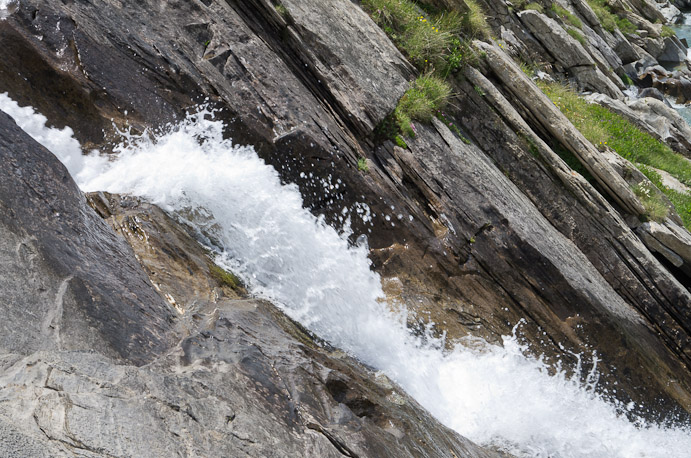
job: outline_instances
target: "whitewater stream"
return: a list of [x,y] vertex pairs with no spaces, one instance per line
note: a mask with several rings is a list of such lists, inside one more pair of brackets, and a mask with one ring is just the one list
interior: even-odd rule
[[[613,404],[593,392],[594,377],[584,386],[560,373],[550,377],[542,361],[524,356],[524,349],[513,336],[505,336],[503,348],[476,339],[458,343],[452,351],[443,351],[443,342],[432,339],[419,340],[406,329],[404,311],[394,315],[379,299],[383,297],[379,276],[370,269],[366,245],[350,247],[345,237],[303,208],[297,186],[282,185],[275,170],[259,159],[251,146],[238,146],[222,138],[223,125],[206,110],[154,135],[132,136],[123,134],[123,141],[116,149],[117,159],[110,161],[94,153],[85,157],[70,128],[61,130],[45,127],[46,119],[29,107],[22,108],[2,93],[0,109],[11,115],[22,128],[60,158],[83,191],[105,191],[143,196],[206,234],[219,252],[217,261],[243,278],[254,295],[270,299],[292,317],[326,340],[391,377],[445,424],[479,444],[497,447],[517,456],[546,457],[688,457],[691,450],[691,430],[629,421],[622,412],[633,407]],[[385,216],[370,215],[365,204],[362,212],[350,216],[368,218]],[[584,364],[584,372],[593,366]]]

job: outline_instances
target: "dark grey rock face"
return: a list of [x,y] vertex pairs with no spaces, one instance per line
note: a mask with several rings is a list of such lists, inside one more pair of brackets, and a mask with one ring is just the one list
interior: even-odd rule
[[[489,457],[498,455],[479,447],[443,426],[389,380],[375,374],[341,352],[318,345],[311,336],[268,303],[237,298],[238,288],[232,290],[209,273],[211,261],[203,248],[158,208],[132,199],[92,194],[90,201],[132,244],[142,267],[135,261],[135,252],[91,208],[57,159],[25,134],[5,115],[0,113],[0,157],[4,166],[0,174],[0,301],[3,326],[0,360],[0,455],[18,457],[167,457],[171,456],[240,457],[346,456],[353,457]],[[158,295],[141,267],[156,278],[158,291],[175,294],[175,309]]]
[[[691,408],[689,295],[687,288],[642,244],[626,223],[642,211],[639,200],[566,120],[556,126],[529,90],[532,83],[514,67],[514,85],[502,80],[508,73],[483,61],[479,69],[516,113],[492,105],[464,81],[456,81],[450,113],[478,148],[469,151],[451,142],[445,129],[424,129],[408,150],[396,149],[391,142],[379,140],[371,131],[394,105],[413,74],[399,53],[351,1],[333,3],[344,16],[333,36],[324,36],[331,27],[330,10],[317,1],[283,2],[285,13],[279,13],[270,1],[126,1],[62,2],[26,0],[0,26],[0,88],[18,101],[36,106],[56,125],[70,124],[84,142],[109,147],[100,129],[128,119],[138,129],[159,125],[180,116],[186,107],[205,98],[222,108],[230,136],[238,143],[252,143],[285,181],[298,184],[310,209],[334,222],[343,208],[364,201],[378,216],[391,213],[391,206],[414,217],[391,224],[377,217],[372,225],[354,221],[355,232],[368,234],[374,265],[383,274],[388,293],[413,303],[433,321],[445,324],[450,339],[474,333],[497,343],[519,319],[527,320],[535,352],[573,362],[569,352],[588,352],[596,347],[603,360],[600,366],[622,399],[650,405],[663,398],[661,411]],[[658,37],[632,44],[619,31],[605,32],[586,2],[578,1],[574,9],[593,29],[573,62],[587,64],[579,75],[619,94],[611,66],[635,61],[647,68],[656,60],[645,51],[663,43]],[[531,35],[503,1],[489,1],[492,20],[510,28],[517,55],[538,54],[555,69],[565,66],[546,48],[560,56],[563,46],[574,41],[560,31],[547,38],[540,23]],[[560,139],[578,153],[600,180],[595,189],[554,155]],[[339,190],[325,196],[319,182],[301,175],[343,180]],[[538,155],[508,118],[517,116],[525,120],[522,132],[539,141]],[[358,172],[356,165],[359,157],[370,160],[370,173]],[[493,47],[494,63],[510,62],[504,51]],[[57,296],[60,276],[46,300]],[[656,28],[646,22],[645,34],[654,34]],[[536,337],[538,330],[549,338]]]
[[115,359],[135,364],[144,364],[167,349],[174,341],[172,321],[174,315],[171,307],[156,294],[146,276],[134,258],[131,248],[111,230],[87,205],[83,195],[58,159],[28,136],[5,113],[0,113],[0,160],[4,166],[0,178],[0,301],[3,313],[0,346],[11,352],[26,354],[39,350],[94,350]]

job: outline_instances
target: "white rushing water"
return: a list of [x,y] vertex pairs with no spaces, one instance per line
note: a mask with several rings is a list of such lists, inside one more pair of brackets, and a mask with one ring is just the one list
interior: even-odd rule
[[453,351],[442,352],[439,342],[431,339],[423,343],[408,333],[403,315],[395,315],[378,299],[383,296],[379,277],[370,270],[366,247],[349,247],[344,237],[302,208],[302,200],[295,185],[282,186],[276,171],[259,159],[251,147],[239,147],[222,138],[222,123],[193,115],[180,124],[153,137],[127,137],[118,148],[117,160],[80,156],[80,148],[69,129],[58,130],[45,127],[45,118],[28,108],[20,108],[5,95],[0,95],[0,109],[12,115],[22,128],[56,154],[66,165],[84,191],[100,190],[141,195],[195,225],[224,249],[218,261],[243,277],[255,294],[273,300],[287,313],[325,339],[385,373],[447,425],[480,444],[495,446],[519,456],[552,457],[687,457],[691,449],[691,431],[629,422],[617,407],[593,393],[592,386],[583,386],[560,373],[550,377],[543,362],[523,355],[524,349],[513,336],[504,337],[504,347],[490,345],[478,340],[459,343]]

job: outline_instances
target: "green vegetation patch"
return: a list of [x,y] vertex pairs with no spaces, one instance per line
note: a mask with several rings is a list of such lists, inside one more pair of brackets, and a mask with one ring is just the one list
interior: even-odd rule
[[637,29],[635,25],[625,18],[618,18],[617,16],[616,23],[616,24],[620,31],[625,34],[631,34],[635,33]]
[[487,39],[490,35],[490,29],[481,8],[472,0],[465,0],[469,10],[463,14],[452,12],[437,12],[428,14],[413,0],[363,0],[362,5],[372,18],[387,34],[397,46],[419,70],[445,77],[455,70],[475,59],[474,54],[467,40],[476,38]]
[[650,220],[661,222],[666,218],[669,212],[669,209],[667,205],[660,196],[656,193],[651,184],[643,182],[633,187],[634,192],[645,208],[645,216]]
[[244,292],[244,287],[241,281],[238,277],[215,264],[209,264],[209,272],[212,277],[219,282],[220,285],[229,287],[235,291]]
[[534,2],[533,2],[526,4],[523,8],[523,10],[531,10],[536,11],[542,13],[544,12],[544,8],[541,4]]
[[[674,206],[682,220],[686,228],[691,230],[691,195],[687,193],[683,193],[667,187],[663,184],[662,178],[656,170],[642,164],[636,164],[639,170],[659,189],[664,193]],[[647,205],[643,202],[644,207]],[[647,206],[645,211],[648,211]]]
[[604,29],[610,32],[614,32],[618,28],[622,33],[627,34],[633,33],[636,31],[636,27],[626,18],[621,18],[612,11],[610,6],[607,2],[607,0],[587,0],[587,2],[598,18]]
[[284,19],[286,18],[288,14],[287,10],[285,6],[281,4],[277,4],[276,6],[275,4],[275,9]]
[[582,21],[576,16],[567,10],[556,3],[552,3],[550,10],[553,14],[577,28],[580,29],[582,28]]
[[[394,43],[422,73],[401,98],[394,112],[377,127],[375,135],[393,140],[399,147],[408,147],[403,136],[415,137],[415,127],[413,121],[428,122],[446,105],[451,94],[451,87],[445,80],[455,71],[465,65],[472,64],[477,60],[477,55],[469,44],[472,39],[490,39],[491,31],[481,7],[475,0],[463,0],[468,10],[463,13],[445,11],[429,7],[411,0],[362,0],[362,6],[379,26],[384,30]],[[461,138],[460,132],[452,121],[443,120]]]
[[568,34],[579,42],[581,44],[585,46],[586,42],[585,38],[581,32],[573,28],[569,28],[567,31]]
[[668,37],[672,37],[676,35],[676,34],[672,28],[666,25],[663,25],[661,31],[660,35],[664,38]]
[[394,116],[398,127],[401,132],[411,137],[415,136],[415,128],[411,121],[415,120],[428,123],[434,115],[436,111],[445,107],[451,94],[451,88],[447,82],[440,78],[432,75],[425,75],[417,78],[403,96],[400,100],[394,112]]
[[[691,195],[677,192],[664,186],[660,177],[652,168],[663,170],[669,173],[687,186],[691,186],[691,162],[660,141],[639,129],[623,117],[598,104],[592,104],[577,95],[572,89],[557,83],[536,82],[538,85],[580,132],[592,143],[600,149],[608,147],[635,165],[672,201],[683,220],[686,227],[691,229]],[[653,216],[659,214],[650,209]]]
[[483,10],[475,0],[464,0],[470,11],[463,17],[464,33],[470,38],[484,39],[485,40],[491,38],[491,29],[488,24]]
[[365,173],[369,172],[369,169],[366,158],[359,158],[357,164],[358,170],[361,172]]

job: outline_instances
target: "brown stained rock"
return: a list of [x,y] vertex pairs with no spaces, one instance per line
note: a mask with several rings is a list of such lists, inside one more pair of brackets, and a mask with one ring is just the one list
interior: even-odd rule
[[187,305],[196,301],[214,301],[221,297],[236,299],[247,295],[241,285],[234,288],[224,283],[210,272],[217,272],[219,268],[214,266],[209,253],[195,240],[190,238],[181,226],[160,209],[135,197],[115,195],[100,192],[87,194],[87,201],[112,228],[134,248],[136,255],[157,291],[181,314],[185,314]]

